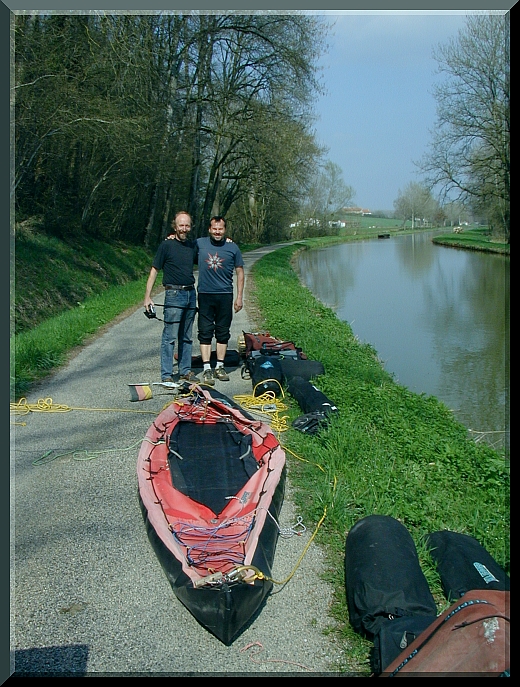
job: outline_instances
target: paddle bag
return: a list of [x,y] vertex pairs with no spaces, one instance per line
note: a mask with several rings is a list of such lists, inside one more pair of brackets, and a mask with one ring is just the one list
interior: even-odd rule
[[449,601],[457,600],[470,590],[484,589],[503,590],[510,590],[510,581],[508,576],[483,546],[474,538],[465,534],[445,530],[431,533],[426,537],[426,542],[430,550],[430,554],[435,563],[440,576],[444,594]]
[[358,521],[347,534],[345,550],[345,574],[346,596],[350,623],[354,630],[374,643],[371,661],[373,673],[378,674],[410,643],[436,619],[436,605],[419,562],[417,551],[412,537],[404,526],[392,517],[380,515],[370,515]]
[[[224,366],[227,368],[237,368],[241,363],[241,357],[239,351],[227,348],[224,360]],[[192,364],[191,362],[192,369],[200,368],[204,367],[201,354],[192,356]],[[210,356],[210,363],[214,366],[217,360],[216,351],[212,349]]]

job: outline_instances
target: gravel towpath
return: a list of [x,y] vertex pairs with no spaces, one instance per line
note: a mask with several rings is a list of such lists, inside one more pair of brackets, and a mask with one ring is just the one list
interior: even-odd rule
[[[139,446],[153,418],[171,398],[169,391],[155,386],[152,400],[131,403],[128,384],[159,381],[159,351],[162,323],[145,318],[141,306],[80,350],[68,364],[26,397],[30,407],[47,398],[54,409],[63,406],[65,412],[32,412],[11,417],[11,671],[20,676],[144,676],[287,673],[309,675],[320,673],[335,676],[330,667],[341,655],[333,636],[323,633],[333,622],[327,614],[332,595],[330,586],[319,578],[324,568],[324,554],[313,541],[289,582],[275,589],[252,624],[228,647],[202,628],[175,596],[147,538],[137,496],[136,462]],[[307,529],[302,535],[279,539],[273,573],[275,580],[285,580],[294,570],[317,523],[304,523]],[[216,388],[230,397],[252,393],[251,381],[242,379],[237,367],[228,382],[217,382]],[[290,528],[298,518],[291,494],[290,475],[280,522],[281,528]],[[251,330],[246,308],[234,318],[230,348],[235,348],[239,333]],[[245,254],[247,299],[249,267],[272,247]],[[162,303],[160,292],[154,299]]]

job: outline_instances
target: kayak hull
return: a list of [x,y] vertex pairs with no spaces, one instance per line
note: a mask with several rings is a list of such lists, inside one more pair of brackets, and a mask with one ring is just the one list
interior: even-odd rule
[[[273,587],[272,569],[279,532],[278,520],[283,501],[286,475],[285,454],[269,426],[252,418],[222,394],[192,385],[189,397],[176,400],[159,414],[150,427],[142,444],[138,460],[139,499],[149,539],[177,598],[203,627],[226,645],[231,644],[257,614]],[[231,454],[227,453],[231,434]]]

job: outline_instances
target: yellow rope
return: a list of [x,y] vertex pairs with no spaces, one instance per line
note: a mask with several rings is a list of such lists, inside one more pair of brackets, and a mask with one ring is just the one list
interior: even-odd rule
[[[269,423],[274,431],[280,433],[288,430],[289,426],[287,422],[289,416],[285,415],[281,416],[280,411],[287,410],[288,406],[277,398],[275,392],[271,391],[267,391],[255,397],[253,389],[253,395],[235,395],[233,398],[237,403],[251,414],[264,417],[262,418]],[[283,398],[283,388],[281,391]]]
[[327,507],[325,507],[323,514],[312,535],[303,550],[293,570],[285,580],[278,581],[269,576],[268,576],[255,566],[249,565],[244,565],[234,569],[234,573],[242,571],[252,570],[255,573],[251,576],[244,578],[244,581],[249,582],[255,579],[266,580],[270,581],[274,584],[279,585],[285,585],[294,575],[301,563],[326,516],[327,511]]
[[28,403],[26,398],[22,398],[16,403],[10,403],[10,413],[16,415],[26,415],[32,412],[69,412],[73,410],[96,411],[108,412],[109,411],[120,412],[143,413],[156,415],[158,411],[132,409],[110,408],[77,407],[54,403],[51,397],[44,399],[39,399],[36,403],[32,404]]
[[324,468],[320,465],[311,461],[306,459],[299,456],[290,449],[285,446],[282,446],[283,450],[292,454],[294,457],[303,462],[306,462],[312,465],[314,465],[318,468],[323,472],[325,473],[326,472]]

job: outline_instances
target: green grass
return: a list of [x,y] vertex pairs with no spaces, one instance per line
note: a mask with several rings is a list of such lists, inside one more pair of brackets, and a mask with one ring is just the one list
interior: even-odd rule
[[453,233],[440,235],[433,237],[432,241],[437,244],[470,250],[474,250],[498,253],[506,255],[510,255],[510,245],[502,241],[496,240],[490,235],[487,227],[480,227],[465,230],[459,234]]
[[[328,552],[327,577],[336,590],[332,613],[339,625],[337,630],[345,649],[345,664],[337,668],[344,670],[367,670],[370,645],[354,633],[347,622],[343,565],[345,536],[358,519],[370,514],[386,514],[398,519],[409,529],[419,550],[422,564],[440,609],[445,605],[437,575],[422,542],[425,534],[440,529],[449,529],[470,534],[478,539],[505,569],[509,572],[509,466],[503,456],[487,446],[478,445],[469,438],[466,428],[457,422],[448,408],[435,398],[415,394],[397,384],[384,369],[372,347],[357,340],[348,324],[339,321],[331,310],[322,305],[300,283],[289,263],[294,251],[305,247],[306,241],[298,247],[288,247],[266,256],[253,266],[256,304],[263,315],[262,326],[279,338],[295,341],[311,358],[323,362],[326,373],[314,382],[339,408],[339,414],[319,436],[308,436],[291,429],[280,437],[288,450],[289,475],[296,488],[295,500],[308,526],[318,523],[326,507],[327,516],[317,538]],[[286,396],[291,406],[290,419],[297,417],[302,411]]]
[[108,288],[101,294],[97,294],[55,316],[45,320],[34,328],[11,338],[11,400],[17,400],[29,391],[34,383],[44,378],[53,370],[66,362],[68,354],[76,347],[84,343],[92,335],[127,309],[133,307],[142,302],[146,284],[146,276],[139,280]]
[[17,231],[14,252],[14,282],[12,286],[11,305],[12,333],[18,334],[32,329],[44,321],[69,309],[74,309],[90,297],[104,292],[107,287],[121,285],[137,280],[149,273],[153,254],[141,247],[131,246],[121,243],[107,244],[100,241],[83,239],[62,241],[32,229],[22,228]]

